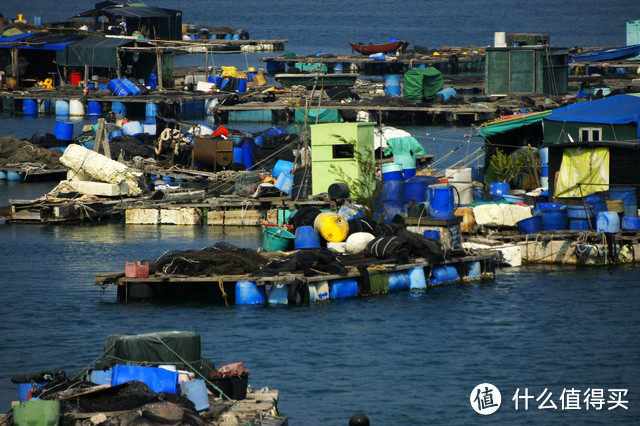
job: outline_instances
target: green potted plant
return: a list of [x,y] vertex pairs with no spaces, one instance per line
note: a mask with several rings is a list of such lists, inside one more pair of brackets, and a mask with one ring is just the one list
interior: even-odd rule
[[522,172],[527,171],[530,165],[530,160],[528,154],[525,150],[518,150],[508,156],[501,148],[497,148],[495,154],[491,157],[490,166],[498,180],[497,182],[490,182],[490,193],[494,195],[504,195],[509,193],[510,185],[511,181],[520,175]]

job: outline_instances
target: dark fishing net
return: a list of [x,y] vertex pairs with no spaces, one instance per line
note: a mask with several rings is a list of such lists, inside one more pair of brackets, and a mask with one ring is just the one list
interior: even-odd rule
[[344,275],[348,272],[343,265],[333,252],[327,249],[306,249],[295,252],[283,259],[271,261],[254,274],[253,276],[272,276],[277,275],[282,272],[303,272],[305,276],[313,276],[321,274]]
[[268,259],[260,255],[257,251],[250,249],[238,248],[228,245],[219,245],[197,250],[190,250],[171,253],[163,256],[155,262],[154,270],[169,275],[240,275],[250,273],[268,263]]
[[140,140],[130,136],[121,136],[113,139],[109,144],[112,158],[117,159],[121,154],[126,161],[130,161],[137,156],[145,158],[156,158],[155,150],[152,144],[141,144]]
[[303,207],[295,213],[289,220],[289,224],[295,229],[301,226],[313,226],[316,218],[322,211],[316,207]]
[[53,169],[63,167],[59,160],[62,155],[62,151],[39,147],[26,140],[18,139],[12,136],[6,137],[0,137],[0,166],[11,165],[17,165],[27,163],[34,165],[42,165],[46,168]]

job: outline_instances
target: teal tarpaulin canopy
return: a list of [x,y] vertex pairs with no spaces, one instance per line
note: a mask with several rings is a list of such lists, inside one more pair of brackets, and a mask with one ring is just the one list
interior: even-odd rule
[[536,113],[527,114],[522,116],[504,120],[484,124],[478,128],[478,135],[482,137],[488,138],[494,135],[504,133],[514,129],[530,125],[541,122],[543,118],[550,115],[553,111],[549,110]]
[[404,97],[407,99],[414,100],[420,102],[424,99],[432,99],[438,91],[442,89],[444,84],[444,79],[440,71],[433,67],[427,67],[425,68],[412,68],[405,73],[403,78],[404,90]]
[[81,66],[88,65],[92,67],[118,68],[117,53],[118,47],[131,43],[133,40],[122,38],[100,37],[89,36],[77,42],[67,46],[66,59],[63,63],[69,66]]

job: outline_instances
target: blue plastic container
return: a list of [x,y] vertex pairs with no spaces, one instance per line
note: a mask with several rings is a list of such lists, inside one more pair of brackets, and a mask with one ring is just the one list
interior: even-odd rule
[[121,78],[121,83],[127,88],[132,96],[136,96],[141,94],[140,90],[135,83],[128,79],[127,78],[123,78],[122,80]]
[[205,379],[196,379],[180,383],[181,393],[184,396],[194,403],[195,409],[196,411],[200,412],[208,410],[210,407]]
[[293,179],[293,175],[289,173],[281,173],[277,179],[274,185],[276,188],[288,195],[291,195],[293,187],[294,180]]
[[145,117],[148,118],[155,118],[158,114],[158,105],[155,103],[150,102],[146,104],[145,109]]
[[158,84],[158,74],[156,73],[149,73],[147,77],[146,84],[150,89],[154,89],[157,88]]
[[27,383],[19,383],[18,386],[19,399],[20,403],[27,401],[28,395],[31,391],[36,391],[41,389],[45,387],[49,382],[29,382]]
[[261,135],[254,137],[254,142],[256,146],[262,146],[263,144],[263,136]]
[[558,210],[563,208],[565,206],[561,203],[557,202],[537,202],[536,205],[536,210],[540,211],[541,212],[547,210]]
[[403,206],[405,203],[405,195],[404,188],[405,182],[401,180],[393,180],[389,181],[384,181],[383,186],[381,191],[381,195],[384,201],[395,201],[400,202]]
[[88,101],[87,111],[87,115],[91,117],[101,116],[102,114],[102,106],[100,102],[96,101]]
[[243,163],[243,156],[242,147],[240,146],[234,146],[233,149],[233,162],[236,163]]
[[604,211],[597,214],[596,227],[597,232],[614,233],[620,232],[620,218],[617,212]]
[[252,140],[248,140],[242,143],[242,147],[243,159],[242,161],[245,166],[247,170],[252,170],[254,162],[253,154],[254,152],[254,144]]
[[475,185],[473,189],[473,201],[475,202],[480,201],[484,201],[484,188],[483,186]]
[[458,278],[458,273],[455,267],[450,265],[442,266],[437,266],[432,269],[432,275],[429,279],[429,284],[437,284],[457,281],[459,277]]
[[521,220],[516,223],[517,227],[521,234],[535,234],[539,232],[542,228],[542,218],[539,216],[533,216],[533,217]]
[[134,137],[139,135],[143,133],[142,124],[138,121],[130,121],[124,124],[123,124],[121,128],[124,135],[132,136]]
[[430,217],[437,219],[452,219],[454,216],[454,204],[455,200],[453,187],[449,186],[432,186],[429,188],[430,194]]
[[311,226],[306,225],[304,226],[300,226],[296,228],[295,235],[294,248],[297,249],[320,248],[320,238],[318,232]]
[[74,126],[72,122],[56,121],[54,128],[54,134],[58,140],[65,141],[69,141],[73,139]]
[[114,114],[122,116],[126,116],[127,115],[126,106],[124,103],[120,102],[112,102],[111,106],[111,110]]
[[69,103],[67,100],[57,99],[55,103],[55,115],[57,116],[64,117],[69,116]]
[[334,280],[329,282],[329,295],[330,299],[338,299],[343,298],[354,297],[358,295],[358,289],[357,280],[350,278],[345,279]]
[[176,371],[171,371],[163,368],[140,366],[126,365],[116,364],[113,368],[111,383],[114,386],[131,381],[139,381],[145,383],[154,392],[164,392],[177,394],[178,374]]
[[440,241],[440,231],[436,230],[425,230],[423,233],[424,236],[431,239],[438,241]]
[[585,201],[591,208],[594,216],[603,211],[607,211],[606,201],[599,196],[595,195],[590,195],[585,197]]
[[38,113],[38,107],[37,100],[33,99],[23,99],[22,104],[22,111],[23,115],[37,115]]
[[276,162],[274,167],[273,169],[272,176],[277,179],[279,177],[280,173],[290,173],[294,165],[294,163],[293,162],[280,159]]
[[[424,202],[428,200],[429,181],[421,179],[416,179],[420,177],[415,177],[404,182],[404,199],[405,203],[413,202],[418,203]],[[435,183],[436,179],[434,177],[431,183]]]
[[154,121],[144,121],[146,122],[141,122],[142,128],[144,133],[147,134],[152,135],[156,135],[156,122]]
[[288,299],[289,285],[283,284],[274,284],[271,288],[268,295],[268,304],[273,305],[284,305],[288,304]]
[[543,164],[541,167],[541,177],[547,177],[549,176],[548,171],[548,166],[547,164]]
[[413,178],[416,174],[416,169],[414,168],[403,168],[403,178],[406,180]]
[[416,267],[409,270],[410,289],[426,289],[426,278],[424,272],[424,267]]
[[626,230],[631,230],[635,231],[640,230],[640,218],[636,217],[632,217],[626,216],[622,218],[621,227],[621,229]]
[[382,207],[383,219],[383,223],[390,223],[394,219],[396,215],[402,215],[405,211],[405,206],[404,202],[400,201],[391,200],[383,201]]
[[402,171],[402,165],[398,163],[382,163],[382,171],[383,181],[392,181],[403,180],[404,178]]
[[23,179],[19,172],[15,171],[7,171],[6,173],[8,182],[9,181],[22,181]]
[[568,229],[568,219],[567,214],[565,209],[551,209],[547,210],[542,210],[542,229],[547,231],[552,230],[564,230]]
[[92,370],[89,375],[89,380],[93,383],[98,385],[107,384],[111,384],[112,368],[107,370]]
[[593,213],[591,208],[587,205],[586,209],[584,206],[576,205],[567,206],[566,211],[567,209],[567,217],[570,219],[587,219],[587,217],[593,217]]
[[510,185],[508,182],[490,182],[489,185],[489,190],[490,194],[498,196],[501,196],[509,193]]
[[482,272],[481,267],[480,261],[474,261],[466,263],[465,264],[466,268],[468,272],[468,277],[474,279],[474,278],[478,278],[480,277]]
[[542,165],[548,165],[548,147],[541,147],[539,151],[541,162]]
[[247,79],[241,78],[239,78],[238,80],[237,78],[238,84],[236,91],[238,93],[245,93],[247,90]]
[[263,229],[263,249],[268,252],[281,251],[288,251],[295,239],[295,235],[280,227],[266,226]]
[[435,93],[434,100],[436,102],[445,102],[457,96],[457,93],[455,89],[451,87],[447,87]]
[[241,305],[245,305],[262,304],[266,303],[266,295],[264,286],[259,286],[250,281],[243,280],[236,282],[235,291],[236,304]]
[[637,205],[637,199],[636,188],[632,187],[620,187],[616,188],[612,186],[609,190],[609,199],[623,199],[623,205],[626,206]]
[[570,218],[569,221],[569,230],[589,230],[590,228],[589,224],[589,220],[585,218],[583,219]]
[[4,171],[0,170],[0,180],[5,180],[7,179],[7,175]]
[[343,72],[343,63],[338,62],[333,64],[333,73],[336,74],[342,74]]
[[391,96],[402,96],[401,83],[402,76],[400,75],[387,75],[385,81],[385,91],[386,95]]
[[402,291],[409,290],[411,286],[411,280],[410,282],[409,272],[405,271],[397,271],[395,272],[390,272],[388,275],[389,288],[389,292],[392,293]]

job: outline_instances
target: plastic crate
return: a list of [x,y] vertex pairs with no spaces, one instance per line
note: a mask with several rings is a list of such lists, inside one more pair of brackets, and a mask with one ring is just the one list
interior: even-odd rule
[[128,278],[145,278],[149,276],[149,261],[127,261],[126,264],[125,276]]

